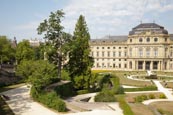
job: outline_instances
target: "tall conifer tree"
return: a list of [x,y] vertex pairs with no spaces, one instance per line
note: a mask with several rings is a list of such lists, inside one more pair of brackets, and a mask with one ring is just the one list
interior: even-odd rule
[[[86,81],[89,83],[89,79],[91,75],[91,68],[93,64],[93,59],[90,55],[90,48],[89,44],[90,36],[84,16],[80,15],[78,21],[77,21],[75,29],[73,38],[71,47],[71,51],[69,53],[69,59],[68,66],[69,72],[73,82],[74,82],[74,77],[77,77],[82,76],[83,82],[87,82]],[[87,88],[89,85],[89,84],[87,84]],[[83,78],[86,77],[88,78]],[[87,83],[83,83],[85,84]]]

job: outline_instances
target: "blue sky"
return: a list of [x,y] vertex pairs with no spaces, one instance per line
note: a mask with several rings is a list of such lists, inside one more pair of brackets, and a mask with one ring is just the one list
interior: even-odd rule
[[165,27],[169,33],[173,33],[173,20],[172,22],[173,14],[173,0],[106,0],[48,0],[0,0],[0,35],[5,35],[12,40],[15,35],[18,40],[36,38],[40,39],[44,36],[37,35],[36,27],[38,27],[39,23],[48,18],[50,12],[54,12],[62,8],[65,13],[65,17],[62,22],[63,26],[65,27],[65,31],[68,32],[73,33],[76,22],[80,14],[84,15],[92,38],[98,38],[103,37],[107,35],[128,35],[128,33],[133,27],[137,25],[141,22],[146,23],[155,21],[155,23]]

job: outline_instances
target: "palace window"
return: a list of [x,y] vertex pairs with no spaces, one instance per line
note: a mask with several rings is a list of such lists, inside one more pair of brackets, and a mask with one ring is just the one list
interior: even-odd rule
[[139,50],[139,56],[142,57],[143,55],[143,49],[141,47]]
[[102,52],[102,57],[104,57],[104,52]]
[[101,48],[104,49],[104,47]]
[[167,38],[165,38],[165,42],[167,42]]
[[110,49],[110,47],[107,47],[107,49]]
[[124,64],[124,68],[127,68],[127,64]]
[[108,50],[107,55],[109,58],[110,56],[110,52]]
[[118,48],[121,49],[121,47]]
[[99,49],[99,47],[96,48]]
[[154,42],[157,42],[158,40],[158,38],[154,38]]
[[116,49],[116,47],[113,47],[113,49]]
[[121,57],[121,52],[119,52],[119,57]]
[[155,57],[158,56],[158,49],[156,47],[154,50],[154,55]]
[[129,64],[129,68],[132,69],[132,62],[130,60]]
[[116,66],[114,62],[113,67],[114,69]]
[[147,57],[150,56],[150,48],[147,48],[146,51],[146,55]]
[[126,57],[127,56],[127,52],[124,52],[124,56]]
[[113,52],[113,57],[116,57],[116,52]]
[[132,42],[132,39],[130,39],[130,42]]
[[139,42],[142,42],[144,40],[141,38],[139,38]]
[[150,42],[150,38],[146,38],[148,39],[145,41]]
[[131,49],[130,47],[129,52],[130,57],[132,57],[132,47]]
[[97,52],[97,57],[99,57],[99,52]]

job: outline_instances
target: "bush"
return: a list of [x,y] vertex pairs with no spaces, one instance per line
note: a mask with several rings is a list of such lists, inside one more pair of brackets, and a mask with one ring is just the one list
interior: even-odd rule
[[103,90],[105,91],[102,91],[95,96],[95,101],[98,102],[115,102],[116,100],[115,96],[114,95],[111,91],[107,90]]
[[159,97],[161,99],[165,99],[167,97],[163,94],[160,94]]
[[56,86],[54,89],[56,93],[62,97],[66,97],[73,96],[76,94],[74,90],[73,86],[71,82],[66,83],[61,85]]
[[155,99],[155,95],[153,94],[149,94],[149,99]]
[[77,93],[78,95],[83,94],[89,93],[89,91],[87,90],[78,90]]
[[31,90],[31,95],[35,101],[37,101],[45,105],[50,108],[57,110],[60,112],[62,112],[66,111],[66,105],[59,97],[56,93],[57,92],[39,92],[35,89],[37,88],[32,87]]
[[116,94],[124,94],[124,88],[121,86],[119,86],[116,92]]
[[141,95],[136,97],[135,98],[135,102],[141,102],[148,99],[149,98],[145,95]]

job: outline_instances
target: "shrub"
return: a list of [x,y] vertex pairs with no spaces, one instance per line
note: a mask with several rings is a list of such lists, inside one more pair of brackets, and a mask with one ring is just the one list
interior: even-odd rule
[[114,95],[111,91],[107,90],[104,90],[102,91],[95,96],[95,101],[98,102],[115,102],[116,100],[115,96]]
[[141,95],[141,96],[143,100],[147,100],[149,98],[145,95]]
[[149,98],[145,95],[141,95],[136,97],[135,98],[135,102],[141,102],[148,99]]
[[119,86],[116,92],[116,94],[124,94],[124,88],[121,86]]
[[75,92],[73,86],[71,82],[66,83],[61,85],[56,86],[54,89],[56,93],[62,97],[67,97],[76,95],[75,94]]
[[155,95],[153,94],[149,94],[148,98],[149,96],[149,99],[155,99]]
[[38,92],[35,87],[32,87],[31,90],[31,95],[35,101],[37,101],[49,107],[50,108],[57,110],[60,112],[62,112],[66,111],[66,105],[59,97],[56,93],[57,92]]
[[134,98],[135,100],[135,102],[142,102],[143,100],[141,96],[138,96]]
[[87,90],[78,90],[77,93],[78,95],[83,94],[89,93],[89,91]]
[[165,99],[167,97],[163,94],[160,94],[159,97],[161,99]]

